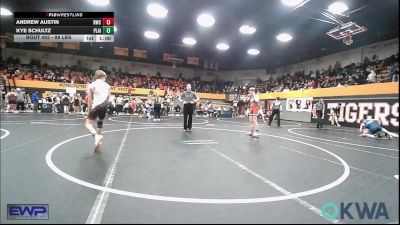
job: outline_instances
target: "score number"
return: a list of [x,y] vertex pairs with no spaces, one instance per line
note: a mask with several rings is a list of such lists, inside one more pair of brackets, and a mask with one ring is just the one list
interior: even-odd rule
[[114,34],[114,18],[103,18],[103,34]]

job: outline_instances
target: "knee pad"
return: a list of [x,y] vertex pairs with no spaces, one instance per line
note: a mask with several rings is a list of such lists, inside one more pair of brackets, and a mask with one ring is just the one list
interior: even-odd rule
[[102,128],[103,126],[103,121],[97,121],[97,126],[98,128]]

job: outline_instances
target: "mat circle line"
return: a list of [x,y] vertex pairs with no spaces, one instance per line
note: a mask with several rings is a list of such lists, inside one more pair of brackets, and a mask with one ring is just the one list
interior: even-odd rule
[[[151,123],[135,122],[123,121],[112,119],[118,117],[109,117],[108,120],[111,121],[116,122],[129,124],[128,123],[134,124],[145,125],[155,125],[159,126],[164,125],[179,125],[183,123],[183,119],[182,117],[182,122],[176,123]],[[209,123],[209,121],[204,119],[193,118],[193,120],[201,120],[204,122],[196,123],[191,123],[194,125],[201,125]],[[170,119],[169,117],[168,119]]]
[[[228,123],[243,124],[248,125],[251,123],[247,122],[231,121],[228,121],[221,118],[217,118],[217,121]],[[299,126],[303,125],[299,123],[295,123],[292,125],[287,124],[281,125],[281,127],[284,126]]]
[[[219,199],[189,198],[165,196],[140,193],[120,190],[119,189],[109,188],[84,181],[70,175],[59,169],[52,160],[53,153],[61,146],[71,141],[85,137],[91,136],[91,134],[87,134],[68,139],[57,144],[50,149],[46,154],[46,163],[49,168],[58,175],[67,180],[92,189],[130,197],[153,200],[171,202],[213,204],[243,204],[256,203],[273,202],[293,199],[323,192],[333,188],[344,182],[350,176],[350,169],[346,161],[335,154],[318,146],[301,141],[283,137],[267,134],[261,134],[259,135],[274,137],[304,144],[325,152],[333,156],[340,162],[344,169],[343,174],[334,181],[326,185],[310,190],[278,196],[255,198]],[[106,131],[103,133],[109,133],[129,130],[148,129],[173,129],[171,128],[181,129],[181,127],[142,127],[138,128],[121,129]],[[235,132],[244,133],[248,133],[245,131],[217,128],[211,128],[199,127],[195,129],[215,130]]]
[[2,131],[6,133],[4,135],[0,137],[0,139],[3,139],[9,135],[10,133],[8,130],[0,128],[1,132]]

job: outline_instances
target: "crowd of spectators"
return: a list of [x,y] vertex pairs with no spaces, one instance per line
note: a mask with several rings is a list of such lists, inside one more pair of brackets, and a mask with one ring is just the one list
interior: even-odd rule
[[[300,71],[283,75],[275,79],[271,78],[265,82],[258,79],[258,83],[264,84],[259,88],[261,93],[270,92],[279,92],[295,90],[300,90],[322,88],[336,87],[358,85],[370,83],[391,82],[395,82],[399,81],[399,75],[398,54],[389,57],[383,60],[377,60],[375,55],[372,60],[365,58],[363,63],[356,65],[355,63],[342,67],[338,61],[334,66],[330,66],[324,70],[320,71],[310,71],[309,74],[305,74],[304,71]],[[382,74],[386,74],[387,71],[387,76],[377,76]]]
[[[311,71],[307,75],[302,71],[284,75],[264,81],[256,80],[258,93],[287,91],[347,86],[380,82],[399,82],[398,54],[382,60],[375,59],[371,60],[365,59],[363,63],[358,65],[354,63],[343,67],[338,63],[324,70],[315,72]],[[181,107],[178,103],[178,99],[186,84],[190,82],[195,92],[230,94],[246,94],[248,88],[253,85],[241,84],[234,82],[227,82],[217,79],[211,82],[201,80],[199,76],[187,81],[180,73],[175,79],[163,77],[158,72],[155,76],[138,74],[130,74],[114,68],[110,69],[104,66],[100,68],[109,74],[107,81],[110,85],[126,87],[156,89],[165,90],[165,95],[162,99],[162,115],[181,114]],[[91,82],[94,71],[88,70],[78,66],[67,66],[63,67],[51,66],[32,60],[30,64],[21,64],[18,58],[9,58],[5,61],[1,61],[0,73],[0,79],[32,80],[84,84]],[[40,110],[45,103],[52,103],[52,112],[57,113],[85,113],[87,109],[87,99],[79,94],[69,95],[62,93],[55,93],[50,96],[40,96],[37,92],[25,93],[14,87],[10,92],[1,91],[1,111],[20,111],[31,110],[35,111]],[[151,94],[146,98],[131,98],[127,96],[111,96],[109,113],[134,113],[143,117],[152,118],[152,111]],[[223,111],[231,108],[213,104],[209,100],[200,102],[196,109],[199,116],[217,116]]]
[[[11,112],[15,113],[31,111],[36,112],[40,111],[44,108],[50,107],[47,112],[69,114],[87,114],[88,101],[86,93],[82,95],[78,93],[72,94],[61,93],[55,92],[49,93],[40,97],[38,92],[27,93],[23,92],[19,87],[6,93],[2,93],[0,108],[0,112]],[[147,97],[135,97],[127,95],[111,95],[109,99],[108,110],[108,115],[119,114],[135,114],[142,118],[146,118],[150,119],[154,118],[154,104],[155,94],[151,91]],[[174,92],[168,92],[166,95],[160,98],[161,106],[161,115],[168,116],[182,115],[183,106],[179,100],[179,96]],[[210,117],[217,117],[223,111],[229,111],[231,107],[223,106],[211,102],[211,100],[201,100],[197,106],[195,111],[197,116]]]
[[[397,82],[399,78],[398,54],[389,57],[383,60],[379,60],[375,57],[371,60],[365,58],[364,62],[357,65],[355,63],[342,67],[339,62],[321,71],[311,71],[307,74],[303,71],[282,75],[277,78],[270,77],[268,81],[261,81],[261,79],[257,79],[257,89],[260,93],[271,92],[276,92],[345,86],[379,82]],[[197,77],[190,79],[185,79],[181,74],[177,74],[175,78],[170,78],[164,77],[158,72],[156,75],[130,74],[126,70],[111,68],[103,65],[100,69],[104,70],[108,75],[107,82],[113,86],[154,89],[158,88],[162,90],[171,91],[179,94],[182,92],[187,83],[191,83],[193,90],[197,92],[227,94],[245,94],[249,86],[235,82],[227,82],[217,78],[212,81],[204,81]],[[21,64],[18,58],[10,57],[1,61],[0,74],[4,79],[48,81],[66,83],[86,84],[92,81],[94,71],[86,69],[79,65],[61,67],[42,64],[37,60],[31,60],[30,64]],[[377,76],[387,71],[387,78]]]
[[[113,86],[126,87],[131,86],[134,88],[142,88],[168,90],[182,92],[188,81],[192,84],[192,88],[197,92],[225,94],[229,92],[232,88],[233,82],[225,82],[222,80],[217,78],[212,81],[202,81],[198,76],[187,81],[181,74],[177,74],[176,78],[172,78],[162,77],[160,73],[153,75],[148,74],[144,75],[140,73],[134,74],[129,74],[126,70],[111,68],[105,66],[99,67],[108,74],[107,82]],[[78,65],[61,67],[59,66],[52,66],[45,64],[40,64],[40,62],[36,60],[31,60],[30,64],[21,64],[18,58],[9,57],[5,61],[1,61],[1,76],[7,79],[24,80],[31,80],[46,81],[66,83],[86,84],[92,81],[94,71],[86,69]]]

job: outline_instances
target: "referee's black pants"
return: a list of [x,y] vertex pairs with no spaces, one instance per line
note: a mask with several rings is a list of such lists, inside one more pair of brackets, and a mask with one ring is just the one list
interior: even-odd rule
[[322,119],[323,111],[321,110],[316,110],[317,118],[317,128],[322,128],[323,122],[323,117]]
[[117,108],[116,112],[117,110],[117,113],[119,113],[123,111],[123,105],[118,105],[116,106]]
[[25,106],[24,102],[18,101],[17,102],[17,111],[18,109],[19,111],[20,107],[23,112],[25,110]]
[[155,119],[160,119],[161,111],[161,104],[156,104],[155,103],[154,108]]
[[273,109],[272,113],[269,118],[269,122],[268,125],[271,125],[273,119],[276,114],[277,116],[277,125],[280,126],[280,110],[278,109]]
[[184,114],[184,129],[191,129],[192,127],[192,120],[194,108],[194,104],[186,103],[188,104],[184,104],[183,112]]

